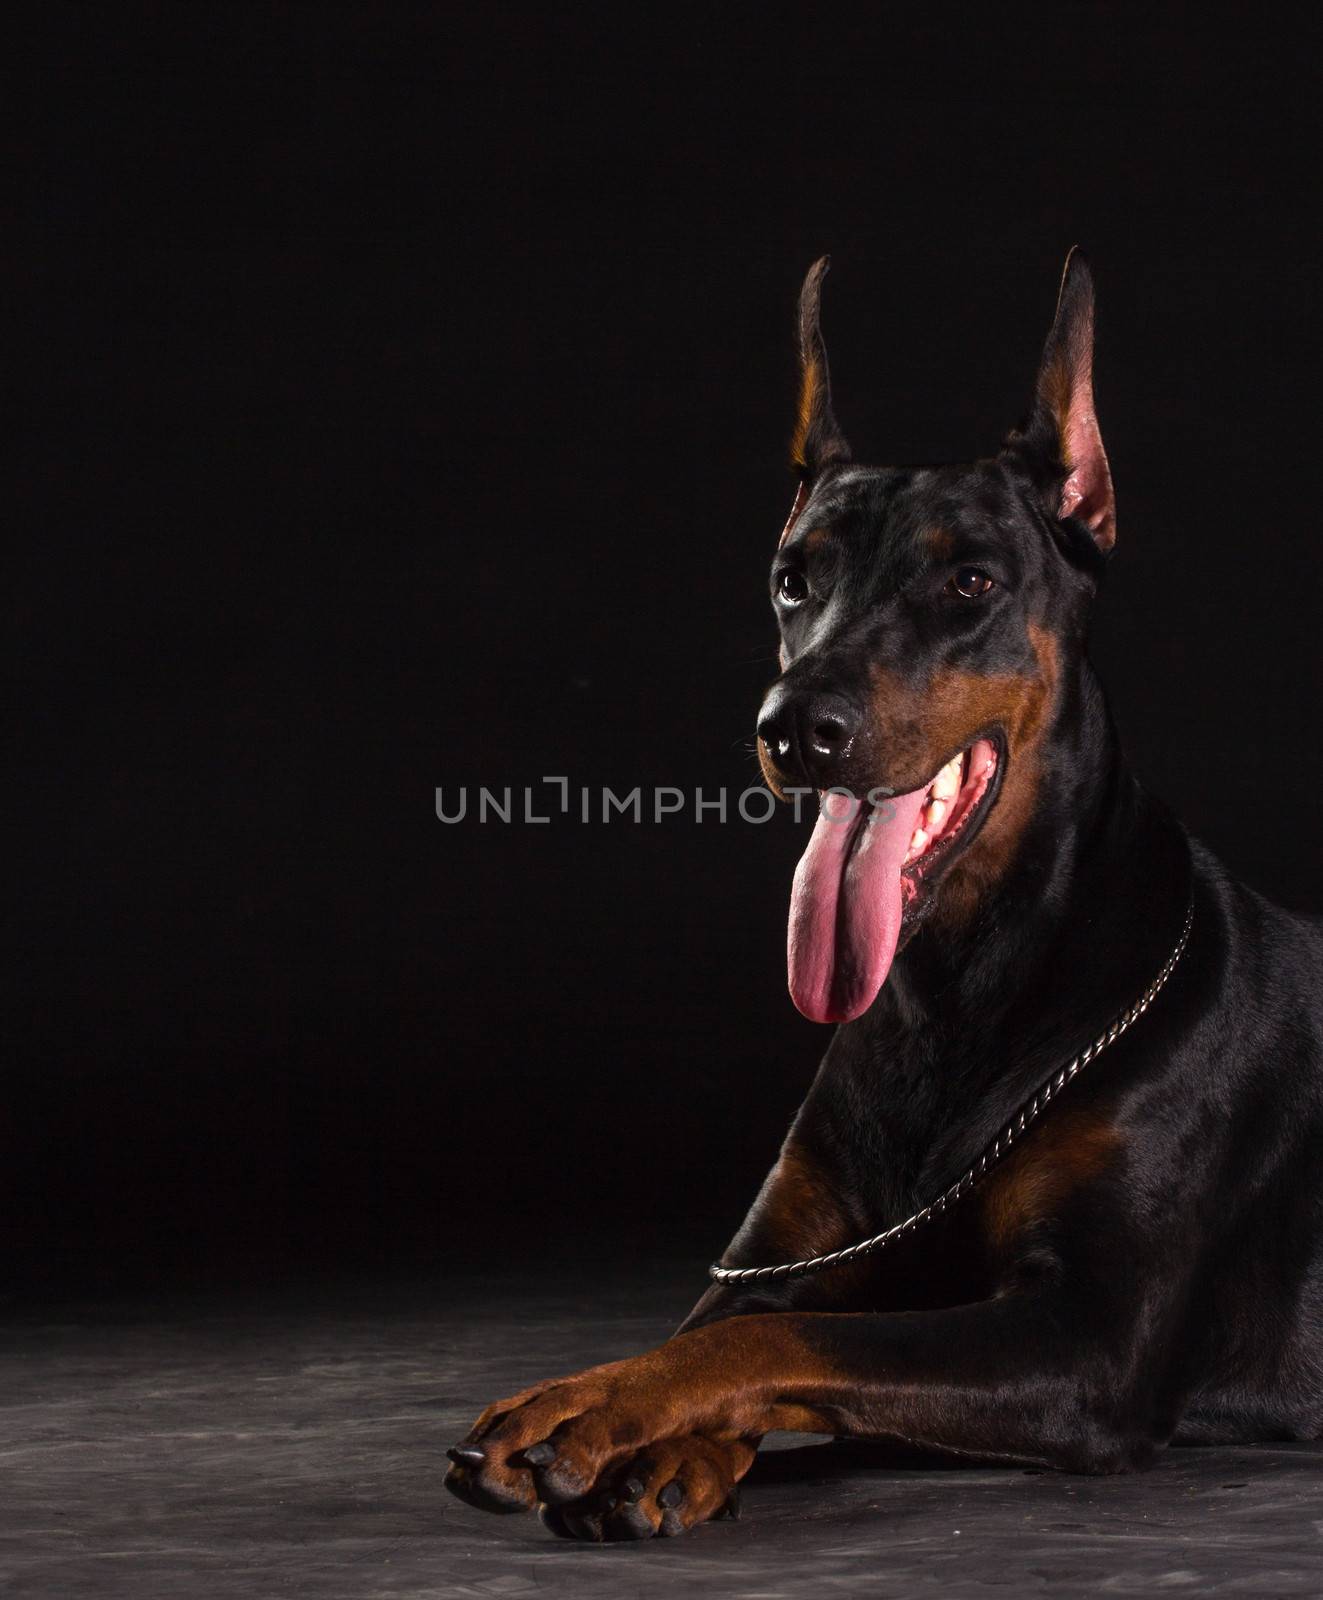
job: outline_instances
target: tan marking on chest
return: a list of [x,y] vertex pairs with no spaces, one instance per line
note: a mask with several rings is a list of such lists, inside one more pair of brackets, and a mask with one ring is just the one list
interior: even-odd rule
[[788,1141],[756,1201],[755,1214],[759,1222],[771,1228],[773,1234],[797,1260],[837,1249],[851,1238],[849,1219],[845,1216],[833,1190],[814,1163],[797,1145]]
[[1122,1137],[1112,1124],[1085,1113],[1055,1110],[987,1181],[981,1192],[981,1216],[989,1240],[997,1249],[1008,1249],[1028,1227],[1053,1218],[1072,1195],[1118,1163],[1121,1153]]

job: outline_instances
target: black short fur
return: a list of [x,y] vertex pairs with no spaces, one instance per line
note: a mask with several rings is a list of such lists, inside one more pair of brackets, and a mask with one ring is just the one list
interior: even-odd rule
[[1088,618],[1116,536],[1115,504],[1092,397],[1093,293],[1087,267],[1071,256],[1027,421],[992,459],[955,467],[899,469],[856,466],[833,415],[817,306],[825,262],[805,282],[799,329],[804,380],[792,454],[801,483],[771,574],[784,665],[760,715],[760,755],[773,788],[913,791],[977,738],[999,751],[996,781],[951,846],[919,876],[887,981],[862,1015],[838,1028],[777,1163],[723,1263],[765,1266],[837,1249],[899,1223],[958,1179],[1031,1093],[1147,989],[1194,912],[1185,955],[1149,1012],[1066,1088],[999,1166],[936,1221],[884,1252],[804,1277],[709,1288],[677,1336],[652,1353],[539,1386],[489,1408],[453,1454],[447,1485],[470,1505],[509,1512],[544,1502],[552,1531],[587,1539],[669,1536],[723,1513],[764,1432],[786,1427],[896,1440],[961,1456],[1097,1472],[1140,1467],[1168,1442],[1240,1442],[1323,1437],[1323,930],[1239,885],[1131,775],[1086,650]]

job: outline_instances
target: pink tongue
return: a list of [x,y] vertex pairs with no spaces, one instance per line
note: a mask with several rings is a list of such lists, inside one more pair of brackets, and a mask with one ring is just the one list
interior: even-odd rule
[[898,941],[903,907],[901,869],[927,792],[926,787],[892,799],[858,817],[858,803],[843,795],[828,794],[807,848],[795,871],[788,930],[789,989],[796,1007],[810,1020],[827,1023],[851,1021],[871,1005],[888,974]]

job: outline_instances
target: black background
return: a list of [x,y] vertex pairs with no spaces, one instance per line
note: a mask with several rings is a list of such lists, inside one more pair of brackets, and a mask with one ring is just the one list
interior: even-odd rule
[[16,57],[26,95],[8,204],[19,393],[9,633],[14,696],[5,1205],[17,1270],[89,1281],[281,1272],[344,1263],[679,1253],[705,1261],[738,1222],[825,1042],[784,994],[784,908],[805,824],[440,825],[433,788],[540,782],[742,789],[755,781],[752,716],[776,665],[764,574],[793,489],[783,459],[793,400],[792,304],[807,263],[832,251],[825,315],[841,420],[865,459],[934,460],[988,452],[1024,407],[1067,246],[1086,245],[1100,285],[1099,409],[1119,491],[1119,547],[1095,642],[1135,763],[1236,872],[1292,906],[1323,906],[1316,814],[1318,251],[1311,38],[1177,8],[885,6],[854,26],[829,11],[730,7],[651,23],[614,11],[325,5],[200,8],[47,7],[51,35]]

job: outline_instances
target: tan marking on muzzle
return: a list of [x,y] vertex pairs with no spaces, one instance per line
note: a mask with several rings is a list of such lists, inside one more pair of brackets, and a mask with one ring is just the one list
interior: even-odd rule
[[776,797],[783,801],[787,799],[785,791],[788,781],[787,777],[781,773],[772,758],[764,740],[760,736],[756,741],[758,759],[765,781]]
[[1007,755],[998,798],[969,847],[941,878],[933,913],[963,922],[986,891],[1008,868],[1035,807],[1042,770],[1042,755],[1060,676],[1058,643],[1048,630],[1032,623],[1027,630],[1037,669],[1031,673],[983,675],[953,670],[934,674],[925,689],[915,689],[878,668],[873,674],[873,737],[886,756],[888,768],[917,786],[957,750],[966,748],[979,733],[995,727],[1005,733]]

